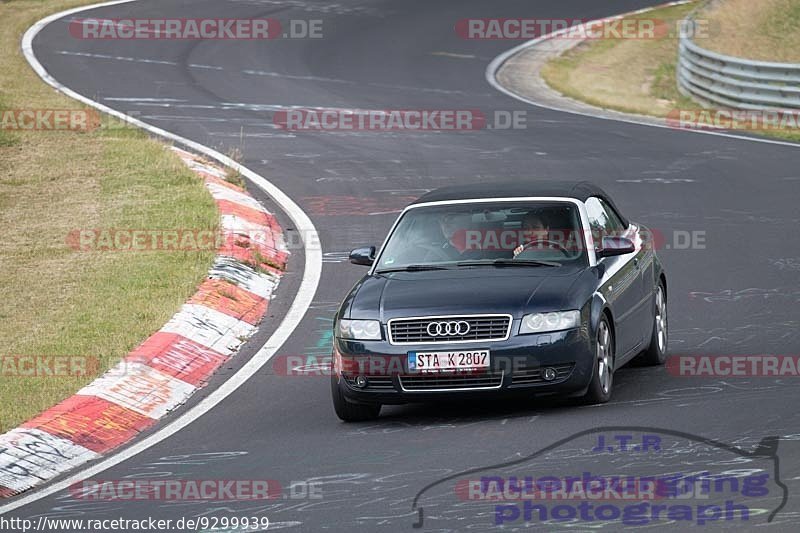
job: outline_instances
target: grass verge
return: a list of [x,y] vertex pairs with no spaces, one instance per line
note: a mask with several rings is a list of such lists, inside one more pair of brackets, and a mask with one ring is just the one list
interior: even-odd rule
[[[105,120],[103,126],[90,132],[50,131],[11,131],[0,128],[0,223],[4,233],[0,245],[0,337],[4,340],[0,359],[0,434],[74,393],[159,328],[177,311],[206,275],[215,254],[213,250],[179,252],[165,251],[131,252],[79,251],[68,245],[67,236],[75,229],[183,229],[216,230],[219,219],[213,201],[200,180],[173,154],[138,130],[109,127]],[[23,31],[49,13],[94,2],[89,0],[10,0],[0,6],[0,110],[78,109],[82,106],[47,87],[29,67],[18,47]],[[12,356],[73,356],[99,359],[98,367],[86,376],[21,376]]]
[[[675,35],[678,22],[698,6],[698,1],[683,5],[661,8],[628,18],[635,19],[659,19],[672,29],[671,34],[657,39],[610,39],[586,41],[547,63],[540,72],[548,85],[566,96],[602,108],[650,116],[665,117],[672,111],[679,109],[696,110],[702,106],[678,92],[676,67],[679,42]],[[762,135],[800,142],[800,133],[795,131],[760,131]],[[712,29],[724,27],[721,21],[704,12],[697,18],[711,18],[709,25],[711,36],[720,33]],[[747,44],[747,33],[738,33],[731,38]],[[775,4],[796,3],[800,0],[764,0]],[[724,9],[728,2],[713,4],[712,11]],[[707,47],[711,37],[705,37],[697,43]],[[760,26],[763,32],[777,30]],[[740,10],[739,14],[746,15],[750,10]],[[740,0],[729,0],[734,4]],[[793,46],[786,42],[785,47]]]
[[725,0],[711,3],[701,16],[709,20],[711,31],[709,37],[702,42],[705,48],[729,55],[757,60],[800,63],[800,34],[797,30],[800,25],[800,0]]

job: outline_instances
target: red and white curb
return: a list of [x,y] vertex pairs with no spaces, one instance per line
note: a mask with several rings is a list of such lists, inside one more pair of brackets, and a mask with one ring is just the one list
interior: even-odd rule
[[226,181],[223,170],[183,150],[172,148],[188,166],[202,177],[216,204],[221,217],[222,246],[205,282],[172,319],[107,372],[69,398],[18,427],[0,436],[0,498],[6,498],[30,489],[121,446],[181,404],[206,383],[210,376],[237,351],[254,332],[267,311],[268,304],[284,270],[288,254],[281,229],[274,216],[241,188]]

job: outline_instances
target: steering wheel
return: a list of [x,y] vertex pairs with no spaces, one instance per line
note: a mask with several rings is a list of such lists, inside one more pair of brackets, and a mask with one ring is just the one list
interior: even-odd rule
[[570,257],[571,255],[570,251],[560,243],[558,242],[545,239],[530,241],[524,244],[522,250],[515,257],[515,258],[522,254],[530,247],[536,244],[539,245],[543,244],[552,248],[556,249],[560,252],[566,257]]
[[428,244],[423,244],[421,243],[416,246],[434,254],[434,259],[439,259],[445,261],[449,261],[453,259],[443,251],[444,250],[436,246]]

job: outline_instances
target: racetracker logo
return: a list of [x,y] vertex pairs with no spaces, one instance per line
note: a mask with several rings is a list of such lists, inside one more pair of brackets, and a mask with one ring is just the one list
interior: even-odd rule
[[10,109],[0,111],[0,129],[12,131],[68,131],[89,132],[99,127],[101,123],[100,114],[93,110],[63,109]]
[[323,498],[321,481],[292,481],[285,487],[278,481],[270,479],[232,480],[210,479],[200,480],[154,479],[123,479],[121,480],[85,480],[70,485],[69,492],[72,498],[80,500],[165,501],[256,501],[282,499],[293,500],[319,500]]
[[666,368],[671,375],[681,377],[778,377],[800,377],[800,356],[784,355],[695,355],[673,356],[667,359]]
[[56,356],[34,355],[0,355],[0,376],[31,377],[41,378],[60,377],[81,377],[95,375],[98,371],[100,365],[99,358],[92,356],[78,356],[62,355]]
[[198,19],[179,18],[175,19],[87,19],[73,19],[69,25],[69,31],[73,38],[85,40],[266,40],[279,38],[282,34],[280,21],[273,19],[210,19],[206,18]]
[[[79,229],[73,230],[66,236],[66,242],[73,250],[88,252],[101,251],[105,252],[116,251],[215,251],[221,249],[225,244],[225,233],[212,230],[180,229],[168,230],[121,229]],[[255,231],[245,233],[252,239],[256,239],[259,235],[264,236],[264,232]]]
[[474,19],[460,19],[455,25],[455,32],[461,39],[472,40],[529,40],[551,35],[555,38],[562,39],[591,40],[650,40],[682,37],[701,38],[709,36],[709,21],[701,20],[672,22],[661,19],[635,18],[594,21],[587,19],[547,19],[525,18],[476,18]]
[[266,500],[279,498],[283,492],[280,483],[274,480],[207,480],[128,479],[124,480],[87,480],[76,483],[69,487],[70,494],[73,498],[83,500],[139,500],[144,501],[155,500],[178,501],[209,500]]
[[[468,251],[512,251],[521,246],[531,249],[553,248],[566,251],[581,252],[585,247],[584,243],[590,235],[594,243],[599,246],[602,242],[602,236],[611,236],[595,229],[585,231],[572,229],[546,228],[536,230],[524,229],[487,228],[489,229],[455,228],[450,238],[450,244],[461,253]],[[653,250],[699,250],[706,249],[706,232],[702,230],[674,230],[669,232],[650,228],[641,228],[639,232],[642,248]],[[633,234],[624,232],[614,236],[633,238]]]
[[291,109],[275,112],[273,120],[275,125],[281,129],[299,131],[431,131],[440,130],[461,131],[478,130],[487,126],[486,116],[479,110],[370,110],[348,109]]
[[760,110],[690,109],[672,109],[667,116],[667,126],[678,129],[732,130],[751,131],[798,131],[800,127],[800,111],[788,110]]

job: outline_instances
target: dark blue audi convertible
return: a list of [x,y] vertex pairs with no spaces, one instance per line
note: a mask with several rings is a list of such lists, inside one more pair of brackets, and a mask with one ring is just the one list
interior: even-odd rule
[[332,395],[336,415],[348,422],[378,417],[382,405],[434,401],[440,398],[508,394],[581,396],[587,403],[603,403],[611,398],[614,370],[637,356],[645,364],[663,364],[667,349],[667,279],[646,228],[627,220],[606,193],[590,183],[539,182],[458,186],[431,191],[403,210],[380,250],[372,247],[352,251],[350,262],[371,268],[344,299],[334,320]]

